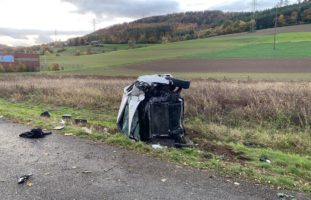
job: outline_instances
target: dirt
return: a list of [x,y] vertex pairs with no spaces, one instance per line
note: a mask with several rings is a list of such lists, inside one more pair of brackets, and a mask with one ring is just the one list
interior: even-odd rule
[[221,157],[223,157],[224,160],[227,161],[233,162],[238,160],[237,158],[240,154],[234,151],[232,147],[225,145],[214,144],[210,142],[205,142],[200,144],[199,143],[199,148],[205,151],[206,152],[210,152]]
[[246,162],[244,161],[249,161],[249,158],[245,157],[242,152],[236,152],[231,146],[227,145],[216,144],[202,138],[200,133],[196,131],[191,129],[187,129],[186,134],[187,132],[187,137],[196,144],[198,144],[198,148],[203,151],[205,152],[204,157],[209,160],[212,156],[212,154],[216,155],[220,157],[225,161],[232,162],[238,162],[242,164]]
[[131,69],[142,70],[160,72],[210,72],[233,73],[311,73],[311,58],[303,58],[287,59],[281,58],[279,59],[184,59],[168,60],[156,61],[143,64],[138,64],[129,66],[127,67]]

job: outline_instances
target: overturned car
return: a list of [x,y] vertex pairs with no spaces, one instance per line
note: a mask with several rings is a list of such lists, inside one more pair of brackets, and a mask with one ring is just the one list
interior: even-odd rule
[[177,143],[184,143],[184,137],[185,131],[183,126],[184,108],[184,101],[180,94],[182,89],[189,89],[190,85],[190,81],[179,80],[174,78],[170,75],[146,75],[138,78],[136,82],[124,88],[124,92],[118,115],[117,122],[119,130],[130,138],[139,141],[149,141],[155,138],[164,137],[168,137],[172,139]]

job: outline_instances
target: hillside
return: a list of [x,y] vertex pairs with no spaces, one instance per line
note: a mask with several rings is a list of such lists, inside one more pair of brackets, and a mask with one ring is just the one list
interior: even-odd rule
[[[99,30],[93,33],[80,38],[74,38],[69,40],[69,44],[73,46],[82,45],[88,42],[96,40],[101,40],[105,43],[162,43],[180,41],[200,38],[204,38],[213,36],[250,31],[250,28],[254,22],[257,30],[270,28],[274,27],[275,15],[275,8],[256,12],[256,23],[252,19],[252,13],[248,12],[229,12],[215,11],[193,12],[180,13],[144,18],[130,23],[126,23]],[[278,15],[278,27],[287,26],[300,24],[311,23],[311,1],[307,1],[303,3],[285,6],[279,8]]]
[[[115,51],[97,54],[76,56],[65,51],[58,56],[51,54],[46,56],[42,56],[43,70],[55,63],[57,63],[64,68],[64,73],[87,74],[93,74],[107,76],[137,76],[141,74],[156,73],[172,73],[183,77],[218,78],[229,77],[227,78],[244,79],[250,77],[254,79],[265,79],[310,80],[310,76],[311,70],[310,66],[311,38],[311,24],[309,25],[302,25],[277,28],[277,49],[273,50],[273,37],[274,30],[270,29],[260,30],[255,33],[243,33],[207,38],[163,44],[156,44],[141,48],[125,50],[119,49]],[[66,47],[67,50],[82,49],[81,45],[76,47]],[[279,72],[276,76],[270,72]]]

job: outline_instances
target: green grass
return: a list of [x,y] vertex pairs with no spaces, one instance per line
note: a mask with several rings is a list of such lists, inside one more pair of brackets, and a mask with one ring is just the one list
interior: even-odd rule
[[[58,73],[92,74],[108,76],[136,76],[143,73],[161,73],[157,71],[143,71],[128,69],[127,65],[151,62],[152,61],[175,59],[191,59],[206,58],[210,59],[235,58],[311,58],[311,32],[296,32],[294,33],[282,33],[277,35],[277,49],[273,51],[273,35],[268,35],[248,34],[240,36],[235,36],[217,37],[164,44],[152,45],[136,49],[129,49],[124,45],[111,45],[103,48],[117,48],[119,51],[112,51],[105,53],[100,53],[102,47],[94,47],[98,54],[88,55],[74,56],[74,52],[78,49],[82,52],[86,51],[88,47],[70,47],[58,57],[53,54],[40,57],[45,68],[52,63],[59,63],[65,70]],[[221,79],[225,77],[231,79],[265,79],[269,80],[273,79],[284,80],[310,80],[311,75],[305,73],[285,74],[269,74],[255,73],[251,74],[237,73],[201,73],[197,72],[189,73],[184,73],[180,72],[175,74],[182,77],[197,78],[214,78]]]
[[114,68],[117,66],[122,66],[130,64],[140,63],[144,63],[150,61],[168,59],[179,58],[196,53],[201,53],[212,52],[216,50],[223,50],[231,46],[234,47],[234,42],[228,43],[228,39],[222,40],[204,39],[202,40],[195,40],[189,41],[155,45],[147,47],[137,49],[123,50],[102,54],[91,55],[75,56],[64,56],[58,57],[54,56],[46,56],[46,63],[58,63],[65,68],[65,72],[75,72],[86,73],[99,72],[104,73],[108,70],[116,70],[116,73],[120,73],[120,68]]
[[108,53],[91,55],[73,56],[62,56],[58,57],[54,56],[46,56],[45,61],[47,65],[51,63],[57,63],[64,67],[66,72],[93,73],[97,72],[104,73],[108,70],[116,70],[116,72],[120,74],[120,68],[114,68],[117,66],[122,66],[130,64],[143,63],[150,61],[167,59],[180,58],[190,54],[197,53],[211,52],[217,50],[217,49],[222,50],[231,45],[224,42],[212,42],[207,48],[206,40],[195,40],[193,41],[187,41],[183,42],[166,44],[156,45],[151,46],[142,48],[125,50],[115,51]]
[[276,51],[273,47],[274,36],[251,36],[253,35],[245,36],[238,36],[230,38],[220,39],[221,41],[225,41],[228,43],[235,43],[234,49],[229,47],[227,49],[220,51],[215,51],[210,53],[196,54],[192,54],[187,58],[208,58],[210,59],[215,58],[219,59],[220,58],[294,58],[311,57],[311,32],[297,32],[293,33],[282,33],[277,35]]
[[[271,174],[289,174],[293,175],[297,177],[304,177],[307,182],[311,181],[311,174],[310,170],[311,166],[311,157],[307,156],[300,156],[296,154],[286,153],[277,150],[256,148],[248,148],[243,145],[235,145],[235,148],[239,151],[244,152],[244,155],[252,160],[250,163],[259,168],[268,170]],[[262,156],[267,156],[272,161],[271,164],[267,163],[260,162],[259,159]]]
[[209,121],[198,117],[194,118],[186,118],[185,121],[186,127],[191,130],[195,130],[199,135],[193,136],[193,140],[199,143],[204,140],[208,141],[230,143],[251,143],[263,147],[286,153],[294,153],[302,155],[311,155],[311,133],[310,129],[303,129],[296,127],[291,126],[286,128],[277,128],[273,122],[264,123],[260,125],[256,125],[252,123],[242,123],[237,126],[222,125],[209,122]]
[[[13,121],[20,123],[26,123],[33,126],[38,126],[49,129],[55,126],[59,122],[62,115],[66,113],[72,114],[75,117],[82,116],[88,119],[90,126],[103,128],[95,130],[93,134],[89,135],[84,133],[80,127],[70,123],[66,125],[65,129],[59,133],[63,134],[70,133],[77,137],[105,142],[141,153],[147,154],[182,165],[190,166],[195,168],[215,170],[220,173],[246,178],[261,183],[277,186],[288,189],[293,189],[307,192],[311,192],[311,174],[309,169],[311,168],[311,160],[310,156],[284,152],[267,148],[250,148],[238,143],[230,142],[226,143],[225,140],[216,144],[230,145],[235,151],[250,159],[243,164],[236,162],[228,162],[223,160],[223,158],[195,148],[190,148],[180,149],[170,148],[155,150],[144,143],[131,141],[121,134],[111,134],[110,130],[115,129],[115,116],[108,112],[104,115],[101,111],[74,109],[75,108],[58,107],[42,105],[34,105],[30,103],[25,103],[11,102],[0,98],[0,114]],[[40,117],[39,114],[45,110],[49,110],[53,116],[49,119]],[[263,163],[258,160],[263,155],[267,156],[272,160],[272,164]],[[215,134],[222,130],[220,129],[214,129]],[[206,153],[210,154],[209,158],[206,158]]]
[[[264,179],[266,179],[273,184],[284,185],[293,187],[297,186],[298,182],[302,182],[302,186],[305,190],[310,191],[309,184],[311,181],[311,174],[310,170],[311,164],[311,156],[302,156],[294,154],[268,149],[252,148],[248,148],[240,144],[235,146],[236,150],[245,154],[243,155],[253,160],[248,163],[251,167],[255,167],[260,173],[265,175]],[[260,162],[259,159],[262,156],[267,156],[272,162],[270,163]],[[301,179],[303,176],[303,180]]]
[[[80,108],[75,109],[66,107],[44,105],[36,104],[36,105],[29,103],[24,103],[10,102],[0,99],[0,115],[3,115],[11,119],[28,123],[29,122],[34,123],[37,125],[48,126],[48,128],[52,128],[61,120],[61,116],[65,114],[70,114],[74,118],[84,118],[88,119],[88,123],[92,126],[99,127],[115,128],[115,119],[116,117],[113,111],[107,110],[98,109],[96,110],[92,110]],[[40,117],[40,113],[45,112],[43,111],[48,111],[52,113],[51,118],[47,121],[43,118]]]
[[[87,54],[88,51],[92,52],[93,54],[106,53],[114,51],[124,50],[128,50],[128,44],[106,44],[102,47],[98,47],[89,45],[81,46],[76,46],[64,47],[64,51],[58,52],[59,56],[75,56],[77,52],[80,52],[82,54]],[[139,44],[136,46],[140,48],[144,47],[151,46],[151,44]],[[54,48],[53,51],[54,51],[53,54],[49,54],[51,55],[55,55],[59,49],[60,50],[62,49],[60,48]]]

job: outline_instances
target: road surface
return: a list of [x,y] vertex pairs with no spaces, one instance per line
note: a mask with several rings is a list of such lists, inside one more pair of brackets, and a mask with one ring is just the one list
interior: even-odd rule
[[[31,127],[19,125],[0,120],[0,200],[34,200],[41,199],[48,200],[52,199],[63,200],[87,200],[124,199],[128,200],[163,199],[207,199],[242,200],[277,199],[277,191],[267,187],[249,183],[245,181],[222,177],[211,172],[203,171],[177,166],[171,163],[111,146],[107,144],[98,144],[94,142],[69,136],[65,136],[55,133],[43,139],[35,140],[29,140],[17,137],[21,132],[28,131]],[[34,174],[31,179],[32,187],[17,184],[18,177],[25,174]],[[299,199],[311,199],[304,194],[292,193]],[[238,181],[239,187],[233,183]],[[283,191],[289,194],[291,192]]]

